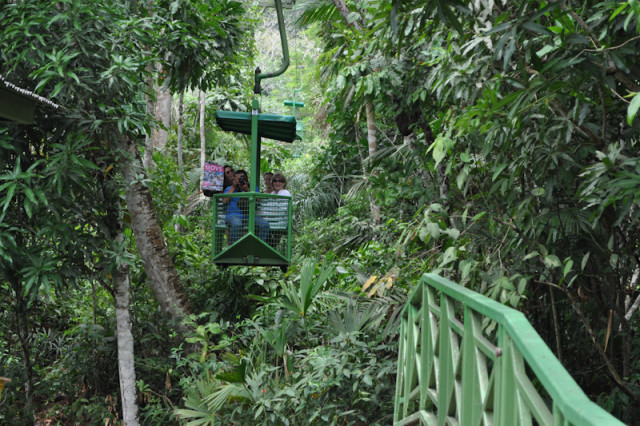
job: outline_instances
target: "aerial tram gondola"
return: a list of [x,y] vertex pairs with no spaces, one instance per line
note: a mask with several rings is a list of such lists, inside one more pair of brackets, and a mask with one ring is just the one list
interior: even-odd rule
[[[216,111],[216,122],[222,130],[251,135],[251,161],[249,179],[250,192],[234,192],[232,196],[223,193],[213,194],[213,224],[212,261],[220,266],[239,265],[262,266],[279,266],[284,272],[290,263],[291,255],[291,226],[292,204],[291,197],[259,193],[261,138],[267,138],[292,143],[296,137],[297,122],[294,115],[265,114],[260,112],[258,96],[262,93],[261,80],[282,75],[289,67],[289,55],[281,0],[275,0],[275,4],[283,54],[282,66],[274,72],[262,73],[258,67],[255,72],[254,95],[250,112]],[[230,213],[226,204],[235,199],[234,207],[242,213],[242,229],[241,233],[231,231],[227,225],[227,217]],[[267,226],[269,231],[264,233]]]

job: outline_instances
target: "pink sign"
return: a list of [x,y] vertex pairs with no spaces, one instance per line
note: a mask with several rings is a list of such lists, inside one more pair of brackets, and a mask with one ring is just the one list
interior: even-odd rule
[[224,172],[223,166],[218,165],[213,163],[205,163],[204,166],[204,171],[207,172]]
[[208,162],[204,164],[203,173],[202,190],[209,192],[222,192],[224,188],[223,189],[224,173],[224,167],[216,164]]

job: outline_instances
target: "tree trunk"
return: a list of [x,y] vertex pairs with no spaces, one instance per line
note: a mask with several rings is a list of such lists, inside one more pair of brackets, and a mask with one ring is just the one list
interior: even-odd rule
[[377,142],[377,133],[375,111],[375,107],[373,104],[373,99],[369,96],[365,101],[367,125],[367,139],[368,143],[369,157],[370,157],[377,153],[378,149]]
[[134,140],[125,139],[121,145],[125,154],[122,161],[122,173],[126,183],[125,192],[131,225],[136,241],[136,245],[148,277],[148,282],[162,310],[170,315],[175,319],[179,319],[189,312],[189,305],[186,294],[183,288],[164,239],[160,225],[154,208],[151,193],[141,180],[140,176],[144,176],[144,172],[137,147]]
[[[153,165],[153,139],[152,134],[147,134],[145,137],[145,150],[143,158],[143,162],[145,169],[149,170]],[[155,101],[149,93],[145,93],[146,105],[146,111],[147,115],[155,115]],[[149,73],[145,80],[145,83],[149,92],[154,86],[152,74],[153,66],[150,62],[144,67]]]
[[[369,155],[369,159],[378,152],[377,140],[377,131],[375,117],[375,109],[372,97],[368,97],[365,101],[367,124],[367,136]],[[381,222],[381,214],[380,207],[375,202],[372,196],[370,196],[370,206],[374,225],[379,225]],[[377,175],[378,172],[372,171],[372,175]]]
[[[369,150],[369,158],[378,151],[377,144],[377,133],[375,111],[375,107],[373,103],[373,96],[370,95],[365,98],[364,104],[365,102],[367,125],[367,138]],[[357,19],[349,23],[349,15],[351,11],[344,0],[332,0],[345,22],[346,23],[357,31],[361,31],[365,23],[361,15],[360,23]],[[369,199],[371,212],[374,225],[379,225],[381,222],[381,212],[380,208],[375,202],[375,201],[370,194]],[[377,171],[372,171],[372,174],[377,175]]]
[[[200,89],[200,124],[199,128],[200,134],[200,167],[201,171],[204,170],[204,166],[206,159],[206,149],[205,126],[206,100],[205,92]],[[205,174],[201,173],[201,177],[200,188],[202,187],[204,175]]]
[[29,330],[28,317],[26,306],[28,306],[22,295],[22,289],[19,283],[15,282],[13,285],[16,297],[16,302],[14,306],[14,312],[16,312],[15,324],[15,328],[22,352],[24,375],[25,404],[22,421],[27,425],[34,425],[33,398],[33,367],[31,361],[31,334]]
[[[183,188],[186,194],[187,186],[187,182],[184,168],[183,153],[183,121],[184,99],[185,88],[181,90],[179,98],[178,115],[177,142],[177,160]],[[180,202],[176,215],[178,217],[182,215],[185,209],[184,202]],[[179,221],[176,221],[174,226],[175,232],[182,232],[182,227]]]
[[[123,420],[125,426],[135,426],[139,425],[138,414],[138,408],[136,400],[136,377],[134,365],[134,341],[133,337],[130,310],[130,290],[129,267],[125,262],[117,267],[115,279],[115,294],[114,296],[116,315],[118,358],[118,366],[121,398],[122,402]],[[117,239],[118,242],[124,241],[124,237],[120,229]]]
[[95,281],[91,279],[92,300],[92,311],[93,325],[97,325],[97,297],[95,285]]
[[185,178],[183,156],[183,112],[184,92],[184,88],[180,93],[179,99],[178,114],[177,142],[177,159],[179,170],[182,180],[183,186],[186,186],[186,182]]
[[448,180],[446,174],[446,166],[444,162],[440,162],[436,168],[438,177],[439,185],[439,189],[441,201],[442,204],[446,204],[448,196],[449,190],[449,185]]
[[171,120],[171,116],[172,96],[169,89],[168,83],[168,79],[166,79],[161,87],[156,85],[156,101],[154,111],[155,118],[163,124],[164,128],[157,127],[152,131],[153,146],[155,150],[164,151],[168,143],[168,129],[170,128]]

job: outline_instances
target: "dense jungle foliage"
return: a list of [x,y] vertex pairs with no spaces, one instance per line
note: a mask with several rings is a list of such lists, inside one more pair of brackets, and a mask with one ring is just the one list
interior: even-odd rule
[[[217,109],[247,110],[256,66],[273,69],[280,61],[275,17],[256,2],[227,0],[86,1],[76,0],[0,0],[0,77],[63,106],[64,110],[38,107],[35,125],[0,124],[0,376],[11,378],[0,399],[0,421],[21,424],[119,424],[123,416],[118,367],[118,283],[128,279],[139,421],[143,424],[388,424],[392,423],[400,312],[421,274],[432,271],[523,312],[589,397],[628,425],[640,419],[640,219],[640,1],[625,1],[299,0],[285,11],[293,66],[281,77],[266,81],[261,102],[265,112],[289,113],[282,103],[302,83],[304,138],[291,144],[264,141],[261,171],[283,171],[294,199],[293,262],[285,275],[278,268],[217,267],[210,262],[210,200],[200,195],[200,89],[206,101],[203,132],[206,160],[249,170],[249,139],[220,131],[213,116]],[[160,307],[134,221],[138,213],[130,198],[131,190],[148,191],[170,258],[188,300],[179,319]],[[151,167],[137,166],[132,151],[150,151],[145,141],[162,125],[149,106],[165,82],[174,99],[167,146],[153,153]]]

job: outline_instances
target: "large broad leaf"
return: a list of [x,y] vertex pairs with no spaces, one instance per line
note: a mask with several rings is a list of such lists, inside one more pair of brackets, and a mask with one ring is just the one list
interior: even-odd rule
[[640,108],[640,93],[636,93],[631,102],[628,108],[627,115],[627,121],[629,125],[632,125],[632,123],[637,114],[637,113]]

